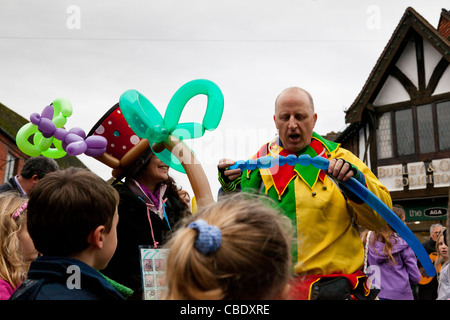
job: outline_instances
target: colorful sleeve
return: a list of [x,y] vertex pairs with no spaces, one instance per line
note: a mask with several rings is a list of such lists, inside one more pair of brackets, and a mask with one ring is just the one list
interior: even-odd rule
[[[392,208],[392,200],[389,192],[385,186],[381,184],[381,183],[373,173],[365,164],[365,163],[358,158],[349,151],[340,147],[336,152],[334,156],[336,159],[341,158],[347,161],[357,168],[360,175],[358,179],[362,183],[361,175],[363,175],[365,186],[376,196],[390,208]],[[385,220],[368,205],[364,203],[355,202],[350,200],[348,202],[351,213],[355,218],[356,223],[370,230],[378,229],[386,224]]]
[[218,178],[219,182],[221,185],[221,189],[225,194],[234,192],[235,191],[240,189],[240,184],[242,176],[232,181],[229,180],[229,179],[224,173],[226,169],[219,169],[218,172]]

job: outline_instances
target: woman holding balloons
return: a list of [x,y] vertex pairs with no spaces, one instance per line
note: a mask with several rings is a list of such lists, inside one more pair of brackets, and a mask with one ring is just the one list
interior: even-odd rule
[[120,168],[113,169],[113,175],[116,179],[113,184],[120,196],[120,201],[118,209],[120,222],[117,229],[118,241],[116,252],[106,268],[101,273],[132,289],[135,293],[128,299],[142,299],[142,283],[139,246],[149,246],[153,248],[161,248],[179,220],[189,213],[187,206],[180,198],[178,194],[179,188],[169,174],[169,167],[156,156],[146,140],[140,140],[129,127],[122,114],[121,109],[117,103],[94,127],[89,134],[100,135],[108,139],[107,153],[108,157],[121,162]]

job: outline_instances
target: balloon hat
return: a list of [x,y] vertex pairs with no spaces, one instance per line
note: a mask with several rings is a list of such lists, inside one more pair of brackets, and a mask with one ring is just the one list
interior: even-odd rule
[[[198,206],[203,206],[214,202],[208,180],[202,167],[193,152],[182,140],[193,139],[203,136],[206,130],[212,131],[217,128],[223,114],[224,100],[222,93],[218,86],[209,80],[200,79],[188,82],[177,90],[170,101],[163,117],[149,100],[142,94],[135,90],[128,90],[121,95],[118,105],[114,106],[93,128],[89,134],[104,136],[108,141],[107,149],[104,154],[95,158],[114,169],[113,176],[117,178],[127,172],[130,165],[136,165],[136,161],[143,164],[143,160],[153,154],[170,167],[187,175],[196,198]],[[179,123],[180,117],[188,101],[199,94],[207,95],[208,99],[205,114],[201,123],[193,122]]]
[[114,104],[105,114],[93,127],[88,134],[88,136],[99,136],[103,137],[108,141],[105,152],[95,158],[101,162],[112,168],[112,176],[119,180],[125,176],[133,176],[146,161],[148,160],[152,153],[148,141],[137,136],[129,126],[122,113],[119,103]]

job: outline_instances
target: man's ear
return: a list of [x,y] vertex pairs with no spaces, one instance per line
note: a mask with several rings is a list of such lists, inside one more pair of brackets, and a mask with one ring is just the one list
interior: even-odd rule
[[31,180],[35,185],[40,180],[37,174],[33,174],[35,175],[32,175]]
[[101,249],[102,249],[104,241],[104,236],[105,228],[102,224],[101,226],[99,226],[89,234],[88,238],[88,242],[95,248],[100,250]]

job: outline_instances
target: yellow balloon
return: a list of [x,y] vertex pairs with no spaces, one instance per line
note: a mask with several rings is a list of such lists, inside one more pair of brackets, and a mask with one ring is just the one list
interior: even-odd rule
[[192,201],[191,208],[192,214],[196,214],[197,212],[197,204],[195,196],[192,197]]

